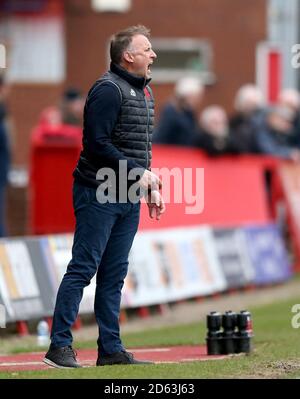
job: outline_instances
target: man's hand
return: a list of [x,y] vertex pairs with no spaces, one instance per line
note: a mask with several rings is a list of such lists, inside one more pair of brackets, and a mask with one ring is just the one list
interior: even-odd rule
[[145,171],[139,181],[139,183],[142,189],[147,192],[149,190],[157,190],[161,189],[162,185],[161,181],[158,176],[155,175],[155,174],[148,170],[145,170]]
[[154,190],[146,196],[146,200],[148,207],[150,219],[156,217],[156,220],[160,220],[161,215],[165,212],[166,208],[164,201],[159,191],[155,190]]

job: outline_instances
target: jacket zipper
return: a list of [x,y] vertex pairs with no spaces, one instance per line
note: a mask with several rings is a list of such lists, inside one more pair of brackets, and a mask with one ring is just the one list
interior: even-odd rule
[[144,92],[144,96],[147,112],[147,123],[146,132],[147,140],[146,157],[146,167],[148,170],[149,164],[148,166],[149,160],[148,152],[149,136],[149,117],[150,119],[149,110],[148,101],[145,93]]

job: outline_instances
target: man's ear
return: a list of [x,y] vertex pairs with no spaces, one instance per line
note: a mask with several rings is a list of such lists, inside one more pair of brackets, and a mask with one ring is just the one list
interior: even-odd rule
[[129,63],[133,63],[134,62],[134,58],[132,53],[128,51],[126,51],[123,53],[123,57],[125,61]]

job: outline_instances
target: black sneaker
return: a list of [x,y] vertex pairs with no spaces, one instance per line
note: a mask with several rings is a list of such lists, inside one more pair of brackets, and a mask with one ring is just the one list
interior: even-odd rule
[[57,368],[78,368],[83,367],[77,362],[76,357],[76,353],[72,348],[71,346],[60,347],[52,348],[50,347],[44,358],[44,363]]
[[134,357],[132,353],[126,351],[122,351],[113,354],[102,356],[98,356],[97,362],[96,364],[97,366],[114,365],[123,365],[134,364],[138,365],[143,364],[153,364],[153,362],[147,361],[142,361],[134,359]]

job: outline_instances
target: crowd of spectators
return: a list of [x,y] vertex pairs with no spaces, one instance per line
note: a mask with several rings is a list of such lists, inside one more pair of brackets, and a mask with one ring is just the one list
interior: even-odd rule
[[[259,88],[253,84],[246,84],[239,88],[234,97],[232,106],[233,110],[232,114],[228,114],[222,106],[213,104],[203,108],[202,105],[205,94],[205,88],[201,81],[194,77],[184,77],[176,83],[173,97],[163,108],[157,121],[153,136],[154,143],[200,148],[208,154],[214,156],[228,154],[265,154],[300,162],[300,93],[295,89],[284,89],[280,92],[276,103],[271,105],[265,102],[263,94]],[[39,122],[54,126],[64,124],[81,127],[85,97],[81,91],[76,88],[68,87],[63,93],[58,105],[46,108],[41,114]]]
[[266,154],[295,161],[300,161],[300,93],[294,89],[285,89],[280,92],[276,103],[271,105],[266,104],[261,90],[253,84],[246,84],[237,91],[233,103],[234,112],[230,116],[220,105],[211,105],[205,108],[200,112],[201,102],[205,93],[204,87],[198,79],[187,77],[178,81],[175,87],[174,98],[163,108],[154,133],[154,143],[195,147],[201,148],[211,156],[227,154]]

